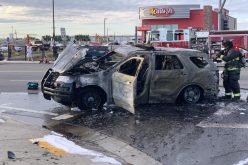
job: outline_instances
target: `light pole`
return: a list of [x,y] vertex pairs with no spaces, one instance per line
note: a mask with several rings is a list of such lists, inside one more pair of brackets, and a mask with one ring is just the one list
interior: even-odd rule
[[224,6],[226,2],[226,0],[224,0],[222,3],[222,0],[219,0],[219,5],[218,18],[218,30],[222,30],[222,13]]
[[54,9],[54,0],[52,0],[53,12],[53,42],[52,40],[53,44],[53,56],[55,61],[57,57],[57,52],[55,44],[55,19],[54,12],[55,14]]
[[104,18],[104,43],[106,40],[106,22],[107,18]]

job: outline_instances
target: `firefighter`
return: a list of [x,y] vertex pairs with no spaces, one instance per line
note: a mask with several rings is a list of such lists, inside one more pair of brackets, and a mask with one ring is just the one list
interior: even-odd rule
[[218,54],[217,57],[222,59],[225,63],[224,70],[222,74],[223,81],[223,85],[225,89],[225,96],[222,97],[222,99],[227,99],[240,100],[241,95],[240,94],[240,86],[238,81],[240,78],[241,63],[240,62],[240,52],[239,50],[234,48],[232,41],[227,40],[223,40],[222,43],[222,44],[225,49]]

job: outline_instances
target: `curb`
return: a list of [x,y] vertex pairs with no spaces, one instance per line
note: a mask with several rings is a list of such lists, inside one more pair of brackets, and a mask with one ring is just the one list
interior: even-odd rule
[[[54,154],[53,149],[53,144],[50,151],[49,149],[49,145],[47,149],[46,146],[48,145],[43,146],[39,146],[39,145],[31,141],[31,139],[39,139],[44,136],[51,135],[51,131],[43,128],[31,125],[25,122],[20,121],[13,119],[7,115],[3,115],[0,119],[1,119],[0,124],[1,132],[0,130],[1,135],[0,143],[1,147],[0,148],[1,157],[0,158],[0,164],[4,164],[8,165],[9,164],[30,165],[34,164],[41,165],[67,164],[82,165],[82,164],[87,165],[108,165],[113,163],[109,163],[102,161],[94,161],[95,158],[94,155],[89,154],[81,155],[70,153],[64,156]],[[127,162],[125,162],[114,155],[110,155],[112,158],[120,162],[124,165]],[[12,152],[13,158],[10,158],[8,154],[7,154],[10,150]],[[109,156],[102,152],[98,152],[105,156]],[[94,147],[91,151],[95,152]],[[55,151],[59,152],[58,151],[55,147]],[[6,154],[1,154],[5,152]]]
[[64,122],[62,123],[57,121],[55,122],[49,123],[45,125],[42,126],[46,128],[64,134],[69,134],[76,135],[82,138],[83,139],[82,143],[89,142],[87,143],[92,143],[115,155],[116,155],[122,159],[126,162],[130,164],[139,165],[149,164],[150,165],[162,165],[162,164],[145,153],[133,147],[128,144],[113,137],[111,137],[100,132],[91,129],[86,127],[78,126],[74,125]]

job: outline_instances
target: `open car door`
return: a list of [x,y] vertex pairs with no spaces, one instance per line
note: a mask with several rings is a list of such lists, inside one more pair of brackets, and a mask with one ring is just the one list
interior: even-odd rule
[[119,69],[115,72],[113,73],[112,78],[112,86],[113,98],[116,105],[125,109],[134,114],[135,112],[135,100],[137,92],[136,88],[137,86],[137,79],[138,75],[143,63],[144,58],[140,57],[132,57],[120,65]]

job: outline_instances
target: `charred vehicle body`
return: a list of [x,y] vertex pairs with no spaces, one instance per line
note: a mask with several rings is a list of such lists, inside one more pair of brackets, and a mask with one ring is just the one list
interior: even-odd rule
[[159,48],[147,47],[143,48],[128,46],[116,49],[115,52],[103,52],[103,55],[96,58],[86,58],[88,54],[99,50],[94,50],[95,48],[84,47],[78,48],[70,44],[59,57],[52,68],[47,71],[42,81],[42,91],[45,98],[49,100],[52,99],[66,106],[77,106],[83,110],[96,110],[101,109],[104,104],[114,104],[135,114],[135,107],[142,104],[157,103],[174,103],[180,99],[187,103],[196,103],[204,98],[216,98],[218,93],[219,75],[219,71],[213,62],[209,59],[207,55],[195,50],[171,48]]

